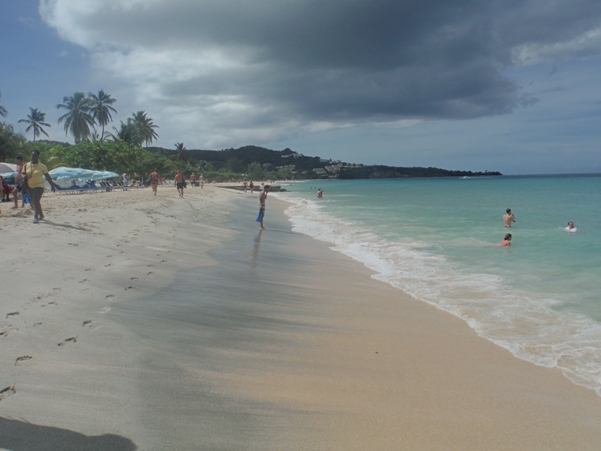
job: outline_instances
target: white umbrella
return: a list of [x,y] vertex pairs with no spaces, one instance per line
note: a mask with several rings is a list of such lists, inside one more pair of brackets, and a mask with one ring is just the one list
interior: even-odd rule
[[113,172],[105,171],[94,171],[94,174],[88,179],[96,181],[100,180],[104,180],[117,177],[119,175]]
[[0,173],[16,172],[17,168],[16,164],[4,163],[0,163]]
[[96,171],[89,170],[80,168],[75,168],[59,167],[48,172],[54,180],[88,180]]

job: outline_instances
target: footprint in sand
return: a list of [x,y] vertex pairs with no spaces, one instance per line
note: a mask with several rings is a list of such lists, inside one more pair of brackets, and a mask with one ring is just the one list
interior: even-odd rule
[[13,385],[0,390],[0,401],[1,401],[12,395],[16,393],[16,389],[14,385]]
[[71,337],[64,340],[64,341],[58,344],[58,346],[64,346],[68,344],[77,342],[77,337]]
[[110,307],[106,307],[101,309],[100,308],[99,313],[106,313],[112,310],[111,309]]
[[82,279],[82,280],[78,282],[81,283],[89,282],[89,279]]
[[114,298],[115,296],[114,294],[110,294],[106,296],[106,299],[110,298]]
[[34,357],[27,355],[24,356],[21,356],[17,358],[15,362],[15,366],[16,366],[25,361],[30,360]]
[[6,318],[8,318],[14,316],[20,315],[20,312],[19,311],[15,311],[15,312],[8,313],[6,316]]
[[138,280],[138,277],[131,277],[131,280]]
[[127,286],[129,287],[125,288],[125,290],[133,289],[133,286]]
[[86,320],[85,322],[84,320],[82,326],[87,327],[91,327],[93,325],[93,321],[91,320]]
[[4,337],[8,336],[8,332],[9,333],[7,329],[6,331],[4,331],[0,332],[0,337]]
[[77,243],[68,243],[68,245],[75,246],[79,246],[79,244]]

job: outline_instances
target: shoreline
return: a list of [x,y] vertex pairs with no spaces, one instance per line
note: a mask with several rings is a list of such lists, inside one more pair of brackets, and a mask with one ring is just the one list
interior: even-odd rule
[[[187,190],[183,202],[165,186],[153,200],[150,191],[96,194],[89,201],[78,195],[44,199],[49,224],[2,223],[2,233],[11,238],[6,249],[11,269],[3,274],[3,286],[11,286],[0,324],[10,333],[0,338],[3,372],[0,389],[16,381],[17,392],[0,401],[0,441],[15,428],[14,418],[26,420],[29,424],[78,432],[82,441],[109,434],[124,449],[198,449],[294,449],[301,442],[304,449],[508,449],[596,449],[600,437],[601,402],[593,391],[574,385],[557,370],[542,368],[513,357],[509,352],[480,337],[461,320],[413,298],[383,282],[371,279],[372,271],[313,238],[293,232],[284,211],[284,201],[268,200],[265,232],[259,233],[255,220],[257,197],[206,186]],[[21,260],[19,251],[24,244],[19,235],[40,254]],[[34,271],[40,276],[25,286],[14,283],[16,278]],[[16,357],[29,355],[34,358],[15,362]]]

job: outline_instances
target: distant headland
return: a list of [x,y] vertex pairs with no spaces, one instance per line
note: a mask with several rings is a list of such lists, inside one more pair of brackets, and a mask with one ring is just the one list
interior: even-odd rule
[[[459,170],[450,170],[431,167],[402,167],[351,163],[303,155],[288,148],[280,151],[250,145],[235,149],[211,150],[186,150],[186,154],[190,159],[206,161],[210,163],[215,167],[226,169],[231,172],[245,172],[247,168],[257,165],[264,171],[279,173],[283,172],[292,175],[284,178],[309,179],[358,179],[391,178],[440,177],[460,177],[501,176],[501,172],[478,172]],[[149,151],[175,158],[178,151],[157,147],[148,147]]]

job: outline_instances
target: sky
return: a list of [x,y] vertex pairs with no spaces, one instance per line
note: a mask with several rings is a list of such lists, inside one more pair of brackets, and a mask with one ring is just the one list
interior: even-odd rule
[[55,107],[74,92],[95,93],[102,89],[116,99],[113,127],[143,109],[159,127],[156,145],[169,148],[183,142],[188,149],[222,149],[256,145],[277,150],[290,148],[303,154],[353,163],[435,167],[458,170],[495,171],[511,174],[601,173],[601,1],[589,0],[327,0],[0,0],[0,104],[10,112],[4,120],[24,133],[26,124],[17,124],[35,107],[46,114],[50,139],[74,142],[57,120],[63,113]]

